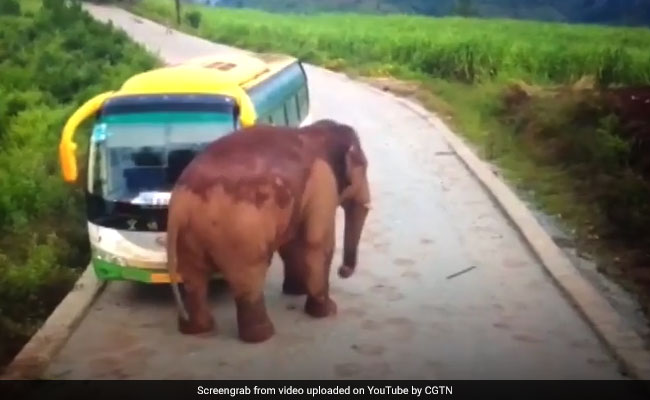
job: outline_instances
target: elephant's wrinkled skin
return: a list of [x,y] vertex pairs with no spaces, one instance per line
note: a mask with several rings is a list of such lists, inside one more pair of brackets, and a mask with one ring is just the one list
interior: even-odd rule
[[343,264],[339,270],[339,276],[349,277],[357,264],[357,248],[369,208],[370,196],[367,174],[367,161],[356,133],[351,127],[327,119],[299,129],[265,126],[247,128],[217,140],[187,166],[177,182],[170,200],[168,222],[168,255],[170,275],[180,274],[186,294],[186,311],[175,281],[171,281],[180,308],[179,329],[184,334],[196,334],[213,330],[215,324],[207,305],[207,284],[212,271],[220,271],[234,295],[240,339],[247,342],[259,342],[269,339],[274,333],[274,327],[267,314],[263,292],[266,274],[273,255],[277,250],[284,263],[283,293],[295,295],[306,294],[305,312],[314,317],[324,317],[336,313],[336,304],[329,297],[329,274],[335,243],[335,216],[337,207],[342,206],[345,212]]

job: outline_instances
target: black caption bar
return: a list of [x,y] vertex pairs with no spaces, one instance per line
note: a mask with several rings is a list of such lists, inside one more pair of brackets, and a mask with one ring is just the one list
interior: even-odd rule
[[76,399],[93,400],[106,399],[117,400],[136,399],[140,400],[189,399],[292,398],[308,399],[337,398],[370,398],[377,397],[393,399],[415,399],[448,398],[453,399],[553,399],[557,398],[631,400],[650,398],[649,382],[631,381],[417,381],[243,381],[0,381],[0,398],[13,400],[24,399]]

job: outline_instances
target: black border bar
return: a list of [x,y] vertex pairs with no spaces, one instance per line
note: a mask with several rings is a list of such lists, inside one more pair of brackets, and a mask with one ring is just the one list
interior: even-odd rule
[[371,398],[406,399],[446,398],[455,399],[515,399],[519,400],[554,399],[594,399],[631,400],[650,398],[649,382],[628,380],[614,381],[600,381],[588,380],[576,381],[514,380],[475,381],[467,380],[422,381],[400,380],[343,380],[339,381],[293,380],[173,381],[137,381],[133,380],[113,381],[0,381],[0,391],[3,399],[11,400],[26,399],[73,399],[96,400],[102,399],[121,400],[132,399],[145,400],[212,398],[268,398],[293,398],[300,399],[329,398]]

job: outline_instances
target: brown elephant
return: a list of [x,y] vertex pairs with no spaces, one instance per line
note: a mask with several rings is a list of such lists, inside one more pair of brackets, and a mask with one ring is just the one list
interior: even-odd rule
[[[357,262],[357,249],[369,209],[370,193],[367,172],[368,163],[356,132],[349,126],[330,120],[322,120],[301,128],[253,126],[221,138],[212,143],[185,168],[174,187],[169,204],[167,253],[174,294],[181,314],[178,321],[180,332],[187,334],[196,334],[214,330],[215,324],[207,304],[207,285],[212,271],[220,271],[235,299],[239,337],[246,342],[262,342],[274,335],[275,329],[268,316],[263,292],[267,270],[277,250],[284,264],[283,292],[292,295],[306,294],[305,312],[314,317],[325,317],[336,313],[336,304],[329,296],[329,277],[335,244],[335,217],[338,206],[343,207],[345,218],[343,260],[338,274],[346,279],[354,272]],[[186,310],[176,282],[177,273],[183,283],[187,306]]]

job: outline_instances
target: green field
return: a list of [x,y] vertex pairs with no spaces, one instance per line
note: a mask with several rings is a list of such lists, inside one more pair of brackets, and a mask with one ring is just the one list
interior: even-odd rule
[[[154,59],[120,33],[93,20],[79,8],[62,6],[59,0],[0,0],[0,228],[0,366],[9,361],[67,293],[89,260],[82,186],[83,173],[78,186],[68,186],[62,180],[58,160],[58,143],[63,125],[72,112],[92,95],[117,86],[130,75],[156,65]],[[80,144],[86,143],[80,134]],[[79,156],[84,157],[83,146]]]
[[[549,215],[554,216],[575,239],[575,246],[597,257],[600,268],[640,295],[646,310],[650,301],[650,202],[650,147],[645,139],[650,127],[650,91],[641,87],[650,85],[650,29],[461,18],[434,18],[400,15],[380,16],[353,14],[282,15],[253,10],[213,8],[184,5],[181,30],[218,42],[252,50],[290,53],[311,63],[342,71],[417,99],[443,116],[448,124],[471,142],[480,156],[494,163],[509,183],[525,198]],[[174,25],[173,1],[141,0],[132,10],[140,15]],[[647,112],[621,113],[611,99],[626,101],[635,96],[648,96]],[[635,89],[625,95],[613,90],[619,87]]]
[[598,22],[610,24],[637,25],[650,23],[650,0],[599,0],[595,1],[575,0],[298,0],[220,0],[220,4],[227,7],[242,8],[252,8],[281,13],[349,12],[372,14],[401,14],[434,16],[471,15],[489,18],[500,17],[542,21],[583,22]]
[[[320,63],[337,59],[349,66],[376,64],[386,72],[406,70],[434,77],[472,82],[499,79],[519,78],[541,83],[572,82],[584,75],[593,75],[602,83],[650,84],[650,30],[638,28],[612,28],[501,20],[484,20],[453,18],[433,18],[410,16],[375,16],[356,14],[323,14],[311,16],[281,15],[242,9],[213,9],[184,5],[184,11],[202,9],[202,18],[197,33],[212,40],[258,50],[272,49],[297,55],[308,61]],[[136,8],[148,15],[171,20],[173,13],[173,1],[143,0]]]

